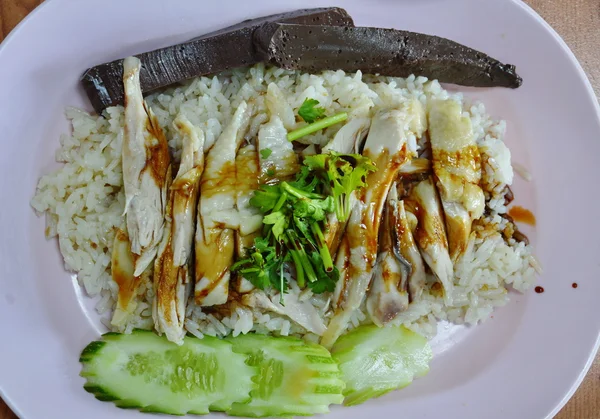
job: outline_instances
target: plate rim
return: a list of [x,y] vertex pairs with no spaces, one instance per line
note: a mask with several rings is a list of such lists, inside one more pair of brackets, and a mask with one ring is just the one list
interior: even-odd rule
[[[589,78],[580,62],[564,39],[558,33],[539,13],[523,0],[506,0],[513,3],[527,14],[534,18],[552,37],[566,53],[569,60],[574,66],[586,89],[587,97],[595,111],[597,121],[600,123],[600,95],[596,94]],[[600,328],[596,332],[596,340],[592,349],[584,366],[580,371],[575,381],[571,383],[569,390],[547,415],[546,419],[554,417],[568,402],[579,388],[581,384],[587,375],[600,349]],[[38,18],[40,12],[50,4],[60,3],[61,1],[68,5],[69,0],[45,0],[37,6],[16,25],[3,40],[0,44],[0,60],[1,62],[3,52],[6,48],[32,20]],[[17,417],[24,417],[21,410],[13,399],[9,396],[5,386],[0,382],[0,397]]]
[[[571,62],[575,64],[577,71],[584,82],[588,96],[592,103],[595,110],[597,120],[600,121],[600,97],[596,93],[592,85],[586,72],[568,44],[546,20],[530,6],[522,0],[509,0],[536,19],[552,36],[559,44],[566,53]],[[557,415],[575,394],[586,377],[600,350],[600,330],[598,330],[595,343],[583,368],[580,372],[577,378],[572,384],[569,390],[560,401],[547,415],[545,419],[550,419]]]

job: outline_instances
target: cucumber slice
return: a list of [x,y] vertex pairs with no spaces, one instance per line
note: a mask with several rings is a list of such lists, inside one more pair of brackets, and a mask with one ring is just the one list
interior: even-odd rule
[[305,342],[299,339],[286,337],[270,337],[252,334],[227,339],[234,345],[234,352],[248,355],[247,365],[258,368],[258,372],[253,378],[256,387],[251,391],[251,401],[234,403],[227,414],[235,416],[260,417],[287,416],[302,416],[329,412],[329,404],[342,404],[344,384],[337,364],[326,349],[319,345]]
[[101,341],[92,342],[83,351],[79,360],[83,365],[81,375],[87,379],[84,388],[101,400],[114,402],[118,407],[139,409],[143,411],[182,415],[187,413],[206,414],[210,411],[227,411],[234,402],[244,402],[250,399],[249,393],[253,387],[252,378],[256,373],[256,368],[245,364],[246,356],[234,352],[231,343],[207,336],[203,339],[186,337],[183,344],[179,346],[148,331],[139,330],[130,335],[106,333]]
[[359,404],[371,398],[378,397],[393,390],[402,388],[410,384],[414,377],[424,376],[429,370],[429,363],[432,357],[432,351],[426,338],[403,327],[390,326],[381,328],[374,325],[369,325],[356,328],[338,339],[332,349],[332,356],[339,363],[343,378],[346,384],[344,405],[349,406]]

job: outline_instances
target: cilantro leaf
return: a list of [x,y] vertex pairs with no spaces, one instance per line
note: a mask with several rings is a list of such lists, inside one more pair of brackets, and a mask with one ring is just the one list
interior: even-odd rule
[[261,212],[265,213],[271,210],[276,206],[281,195],[281,191],[279,185],[261,185],[259,189],[255,192],[250,200],[250,204],[255,207],[259,209]]
[[350,210],[349,205],[351,192],[366,186],[367,175],[376,168],[368,158],[358,155],[332,153],[307,157],[295,179],[289,182],[283,181],[274,185],[263,185],[255,191],[250,201],[251,205],[259,209],[263,215],[263,236],[255,239],[253,247],[248,250],[248,256],[239,260],[232,266],[232,270],[247,279],[260,289],[275,288],[283,295],[288,286],[284,273],[287,265],[294,265],[297,284],[302,288],[309,286],[315,293],[332,292],[340,275],[333,263],[322,229],[328,214],[335,212],[341,222],[346,220]]
[[256,238],[254,248],[250,250],[249,257],[237,261],[231,268],[232,271],[237,273],[249,281],[256,287],[260,289],[265,289],[272,287],[278,289],[282,295],[287,289],[287,281],[281,275],[283,265],[288,259],[277,257],[277,250],[275,246],[270,245],[268,239],[264,238]]
[[305,122],[310,123],[323,118],[326,110],[322,107],[315,107],[319,104],[319,100],[311,99],[307,98],[303,103],[299,109],[298,112],[299,115]]
[[266,159],[272,154],[272,150],[268,148],[267,148],[260,150],[261,157],[264,159]]
[[265,252],[270,249],[271,245],[268,239],[266,238],[261,237],[257,237],[254,241],[254,246],[258,252]]
[[277,212],[272,212],[263,218],[263,223],[267,225],[272,225],[272,231],[277,241],[283,240],[284,231],[288,227],[289,219],[284,213],[280,211],[275,211]]
[[309,223],[306,219],[298,217],[295,214],[293,218],[295,228],[299,231],[302,235],[312,246],[316,247],[316,242],[311,231]]
[[295,180],[288,183],[295,188],[305,192],[319,192],[318,187],[320,181],[318,177],[314,176],[314,174],[308,166],[302,165],[300,171]]
[[[253,251],[248,258],[240,260],[232,266],[231,270],[240,274],[258,288],[265,289],[271,285],[271,280],[268,272],[273,262],[273,258],[268,258],[271,260],[267,262],[265,256],[261,253],[257,251]],[[270,251],[265,251],[267,257]]]
[[324,266],[321,256],[318,252],[311,252],[310,256],[311,264],[315,267],[315,271],[317,276],[317,281],[307,283],[309,287],[316,295],[324,292],[333,292],[336,284],[339,278],[339,270],[334,266],[331,272],[326,272]]
[[368,174],[376,170],[376,168],[368,157],[356,154],[349,154],[345,155],[333,152],[305,157],[304,164],[312,170],[317,172],[329,187],[335,203],[335,210],[337,218],[341,221],[347,220],[350,212],[350,196],[353,191],[358,190],[366,186],[366,181]]
[[321,221],[325,219],[327,213],[334,211],[335,207],[333,197],[329,196],[323,200],[313,199],[299,199],[294,206],[294,216],[301,218],[308,218],[314,221]]

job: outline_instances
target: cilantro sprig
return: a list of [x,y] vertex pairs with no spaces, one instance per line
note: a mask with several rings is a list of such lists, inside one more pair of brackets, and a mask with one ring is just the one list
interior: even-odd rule
[[263,229],[261,237],[255,239],[254,246],[248,250],[246,257],[238,261],[232,266],[232,270],[242,275],[260,289],[274,288],[279,290],[282,297],[288,286],[284,273],[287,266],[294,266],[296,283],[302,288],[309,287],[315,294],[334,290],[339,274],[325,240],[326,223],[328,214],[335,212],[339,221],[345,221],[350,211],[349,198],[353,191],[366,186],[366,175],[376,169],[368,158],[358,155],[346,155],[330,153],[305,158],[303,166],[294,181],[262,186],[256,191],[249,203],[263,213]]
[[327,184],[335,202],[335,210],[338,220],[342,221],[346,221],[350,213],[350,196],[353,191],[360,189],[366,186],[366,180],[367,176],[370,172],[374,172],[376,168],[368,157],[357,154],[351,154],[345,155],[334,152],[327,154],[322,154],[306,157],[303,163],[307,166],[326,184]]
[[347,112],[343,112],[327,117],[325,115],[326,110],[322,107],[317,107],[320,101],[307,98],[300,107],[298,111],[299,116],[309,124],[287,134],[288,141],[294,141],[300,138],[341,122],[342,122],[348,118]]
[[267,159],[272,154],[272,150],[268,148],[267,148],[260,150],[261,157],[264,159]]
[[308,123],[312,123],[320,119],[325,118],[325,108],[315,106],[319,104],[319,100],[311,99],[307,98],[303,103],[299,109],[298,114],[304,121]]

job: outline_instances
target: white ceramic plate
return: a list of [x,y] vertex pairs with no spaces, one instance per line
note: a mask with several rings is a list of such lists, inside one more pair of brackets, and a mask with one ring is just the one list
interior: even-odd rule
[[[553,416],[570,397],[585,374],[596,351],[600,326],[597,301],[600,294],[600,224],[597,219],[600,209],[600,128],[598,104],[584,73],[564,43],[544,21],[521,2],[506,0],[378,0],[340,2],[360,25],[392,27],[445,36],[485,52],[505,62],[516,64],[525,84],[519,89],[468,89],[470,95],[483,100],[492,116],[508,120],[508,141],[514,160],[528,167],[535,178],[531,184],[518,179],[515,186],[516,202],[533,210],[538,220],[537,229],[525,231],[531,236],[545,273],[540,280],[544,294],[513,295],[511,305],[497,311],[491,320],[476,328],[444,327],[433,343],[436,353],[429,375],[406,389],[352,408],[334,408],[330,418],[352,417],[459,418],[544,418]],[[56,242],[43,240],[44,221],[35,217],[29,205],[38,177],[57,166],[53,159],[60,133],[69,129],[62,110],[67,104],[90,108],[77,82],[83,70],[95,64],[182,41],[244,19],[297,8],[332,5],[329,1],[307,0],[278,1],[268,0],[215,2],[146,0],[87,2],[75,0],[49,0],[26,19],[3,44],[0,53],[0,191],[2,195],[0,261],[0,392],[21,418],[112,418],[141,417],[140,412],[119,410],[111,404],[99,402],[83,390],[78,356],[82,348],[104,331],[72,276],[64,271]]]

